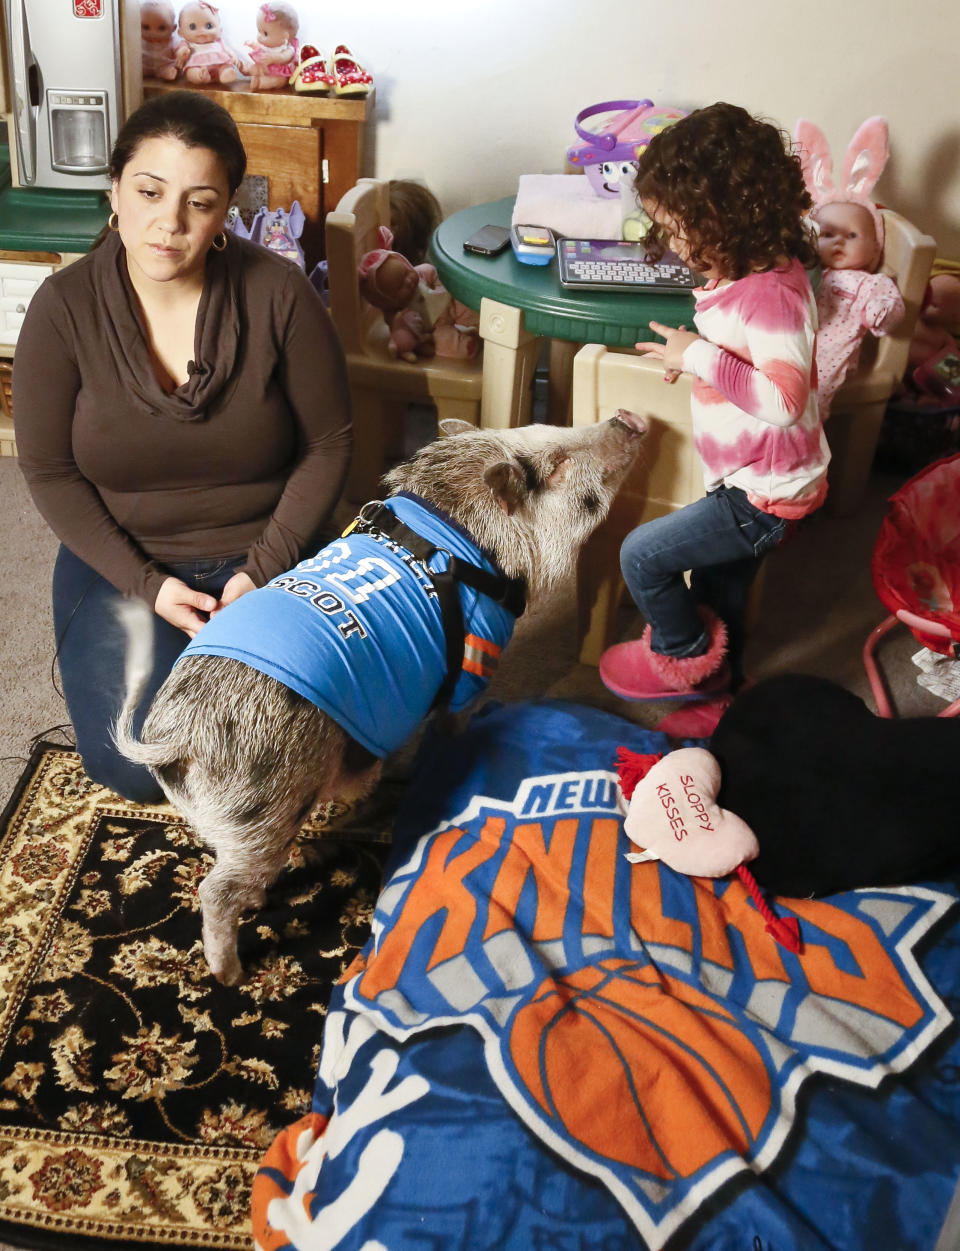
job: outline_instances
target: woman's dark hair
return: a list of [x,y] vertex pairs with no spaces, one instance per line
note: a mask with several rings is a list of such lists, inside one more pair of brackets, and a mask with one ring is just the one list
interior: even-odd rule
[[424,185],[413,181],[400,179],[389,181],[390,226],[394,234],[393,248],[416,266],[424,261],[431,236],[442,219],[442,211],[438,201],[431,191]]
[[111,155],[110,176],[115,181],[119,180],[123,170],[142,142],[154,138],[173,137],[188,147],[198,147],[210,150],[218,157],[224,168],[231,196],[235,193],[243,178],[246,168],[246,155],[236,123],[226,110],[200,91],[178,90],[151,97],[133,112],[122,126]]
[[[816,262],[816,251],[802,217],[812,202],[804,184],[800,163],[785,132],[739,107],[722,102],[697,110],[659,133],[639,156],[634,188],[639,199],[652,201],[676,220],[689,244],[694,268],[716,263],[728,278],[741,278],[754,271],[772,269],[787,256],[809,266]],[[661,255],[665,246],[662,230],[655,226],[647,238],[652,257]]]

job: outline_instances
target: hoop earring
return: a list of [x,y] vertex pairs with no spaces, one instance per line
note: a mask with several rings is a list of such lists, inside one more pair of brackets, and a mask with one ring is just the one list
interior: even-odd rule
[[118,231],[118,215],[114,210],[109,216],[107,224],[110,230],[115,232]]
[[222,231],[212,239],[212,246],[216,251],[221,252],[227,247],[227,237],[226,232]]

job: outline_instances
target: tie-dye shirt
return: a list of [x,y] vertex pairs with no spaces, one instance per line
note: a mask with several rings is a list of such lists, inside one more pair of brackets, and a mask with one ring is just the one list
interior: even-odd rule
[[797,260],[782,268],[753,274],[721,286],[709,285],[696,291],[695,325],[701,338],[689,345],[683,355],[683,369],[693,375],[692,406],[694,441],[702,460],[707,490],[723,484],[743,489],[756,508],[786,518],[797,518],[814,511],[826,495],[826,470],[830,455],[818,411],[814,349],[817,324],[816,304],[808,276]]

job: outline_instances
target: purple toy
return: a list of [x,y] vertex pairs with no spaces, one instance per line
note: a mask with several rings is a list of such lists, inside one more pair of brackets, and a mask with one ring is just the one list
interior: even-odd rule
[[305,270],[304,253],[299,241],[305,222],[305,216],[299,202],[295,200],[288,213],[282,207],[272,210],[262,206],[258,209],[248,231],[235,207],[230,210],[227,217],[226,226],[239,236],[248,239],[282,255]]
[[[668,106],[655,106],[650,99],[638,100],[618,100],[603,102],[581,110],[575,121],[575,129],[583,142],[569,146],[566,154],[568,162],[583,169],[595,193],[603,198],[618,198],[621,180],[632,176],[636,169],[636,158],[656,134],[686,115],[685,111]],[[595,133],[583,127],[584,119],[620,110]]]

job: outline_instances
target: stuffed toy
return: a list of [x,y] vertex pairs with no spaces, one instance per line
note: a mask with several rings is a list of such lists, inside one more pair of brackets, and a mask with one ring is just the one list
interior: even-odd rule
[[172,81],[178,77],[177,51],[181,43],[177,30],[173,6],[168,0],[143,0],[140,6],[142,72],[144,77]]
[[296,10],[285,0],[269,0],[257,10],[258,37],[256,41],[246,41],[245,46],[250,49],[250,59],[254,66],[250,69],[251,88],[255,90],[268,90],[288,85],[299,63],[299,19]]
[[905,384],[918,400],[937,405],[960,395],[960,386],[950,387],[939,375],[935,367],[938,362],[949,356],[960,357],[960,349],[955,334],[960,326],[960,276],[953,273],[938,273],[931,278],[927,287],[909,350]]
[[393,234],[387,227],[380,227],[377,238],[382,246],[363,255],[359,267],[359,292],[370,304],[382,311],[389,330],[388,349],[392,355],[411,362],[435,355],[452,358],[471,359],[479,353],[479,319],[476,313],[454,299],[440,283],[435,267],[427,263],[415,266],[398,252],[392,250]]
[[867,333],[880,337],[896,328],[906,312],[897,285],[886,275],[875,272],[882,254],[884,235],[883,216],[869,196],[886,163],[888,152],[888,127],[883,117],[871,117],[860,126],[847,147],[839,185],[834,184],[831,152],[821,129],[801,118],[794,129],[805,183],[813,202],[809,215],[817,230],[817,247],[824,272],[817,293],[819,323],[816,344],[820,420],[827,420],[833,395],[858,364],[862,342]]
[[794,674],[767,678],[736,694],[706,745],[722,770],[718,802],[744,820],[755,834],[760,850],[750,867],[760,886],[773,894],[798,898],[824,895],[856,888],[906,885],[960,873],[960,839],[957,835],[957,762],[960,757],[960,719],[939,717],[883,718],[875,715],[858,696],[825,678]]
[[228,83],[235,81],[244,65],[242,58],[223,39],[219,10],[205,0],[188,0],[181,10],[178,21],[178,33],[183,41],[176,53],[177,63],[188,82],[197,84]]
[[795,917],[777,918],[767,904],[746,864],[760,853],[756,835],[740,817],[721,807],[717,801],[721,780],[720,764],[708,750],[695,747],[677,749],[665,756],[642,756],[621,747],[617,754],[617,768],[623,797],[629,801],[624,826],[630,840],[644,849],[641,853],[627,853],[632,863],[656,858],[675,871],[689,876],[720,877],[736,872],[748,889],[766,923],[766,930],[784,947],[794,952],[801,950],[799,927]]

